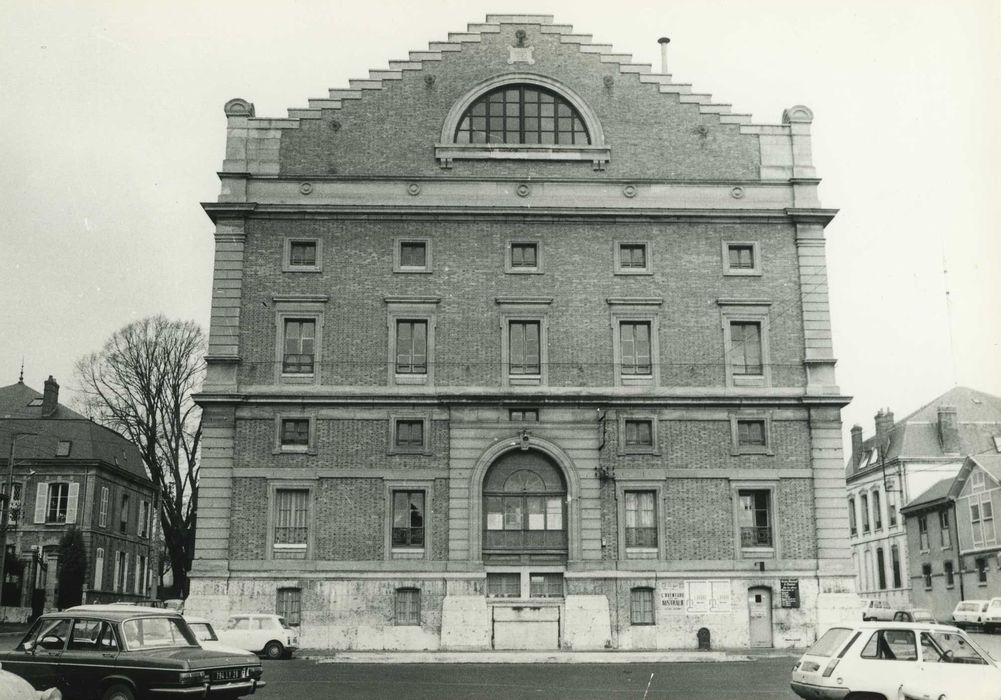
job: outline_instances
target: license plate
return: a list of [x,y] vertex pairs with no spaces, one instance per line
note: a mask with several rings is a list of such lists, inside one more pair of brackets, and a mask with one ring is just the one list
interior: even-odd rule
[[228,681],[241,679],[244,675],[244,668],[228,668],[226,669],[220,669],[212,671],[211,676],[211,681]]

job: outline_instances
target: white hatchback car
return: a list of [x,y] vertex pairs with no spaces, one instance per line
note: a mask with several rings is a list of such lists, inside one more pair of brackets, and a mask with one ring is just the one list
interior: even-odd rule
[[225,644],[266,656],[271,659],[290,657],[299,646],[299,636],[297,631],[288,625],[284,619],[278,615],[253,613],[238,613],[230,616],[224,630],[219,630],[219,640]]
[[894,608],[884,601],[868,599],[862,599],[862,621],[875,620],[892,620],[895,612]]
[[799,697],[811,700],[900,700],[907,697],[939,699],[939,694],[947,692],[949,698],[965,700],[999,700],[1001,696],[1001,669],[990,655],[978,647],[958,628],[930,623],[866,622],[855,626],[836,627],[826,631],[793,667],[791,688]]
[[955,608],[952,614],[953,625],[965,629],[972,626],[980,626],[983,622],[983,616],[987,611],[989,600],[967,600],[958,603]]
[[235,655],[240,655],[245,654],[249,656],[254,656],[253,652],[225,644],[220,641],[217,633],[209,620],[200,617],[184,615],[184,618],[192,632],[194,633],[199,644],[202,648],[219,651]]

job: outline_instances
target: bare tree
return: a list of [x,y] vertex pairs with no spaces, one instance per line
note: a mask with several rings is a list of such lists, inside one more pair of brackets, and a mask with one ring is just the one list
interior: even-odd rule
[[149,474],[159,491],[161,523],[177,592],[182,598],[188,594],[188,575],[194,554],[201,434],[201,412],[191,397],[200,386],[204,374],[205,334],[195,322],[173,320],[157,315],[134,322],[115,332],[99,352],[86,355],[77,361],[75,371],[83,397],[83,406],[94,419],[128,437],[139,448]]

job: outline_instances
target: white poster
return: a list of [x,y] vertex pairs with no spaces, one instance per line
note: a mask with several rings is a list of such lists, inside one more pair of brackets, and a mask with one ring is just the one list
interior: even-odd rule
[[685,612],[692,613],[704,613],[709,612],[711,593],[710,581],[685,581],[686,589],[687,607]]

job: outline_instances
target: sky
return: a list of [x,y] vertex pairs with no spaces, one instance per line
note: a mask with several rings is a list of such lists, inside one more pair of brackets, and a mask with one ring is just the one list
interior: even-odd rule
[[658,69],[661,36],[670,36],[670,73],[762,124],[780,123],[783,108],[802,103],[814,110],[813,151],[823,206],[841,210],[826,230],[834,339],[839,385],[854,401],[842,412],[846,427],[858,422],[871,435],[875,411],[889,406],[900,418],[958,383],[1001,396],[1001,130],[1001,4],[996,0],[668,0],[649,2],[440,0],[349,3],[297,0],[52,1],[8,0],[0,4],[0,206],[4,223],[0,231],[0,385],[16,382],[23,356],[26,383],[40,390],[49,373],[61,383],[63,399],[73,397],[73,363],[130,321],[157,313],[208,325],[214,229],[199,204],[217,198],[225,140],[224,102],[236,96],[250,100],[260,117],[276,117],[401,58],[493,14],[543,13]]

